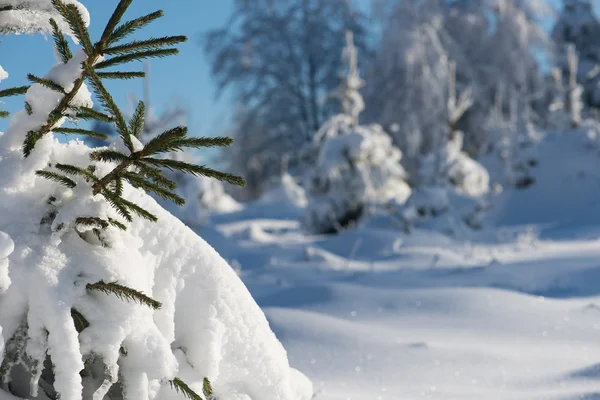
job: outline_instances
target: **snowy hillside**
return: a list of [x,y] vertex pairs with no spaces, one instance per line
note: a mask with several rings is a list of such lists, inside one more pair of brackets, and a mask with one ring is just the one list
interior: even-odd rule
[[[273,329],[286,348],[293,366],[305,372],[315,385],[316,399],[331,400],[361,399],[550,400],[594,399],[600,395],[600,285],[600,237],[598,199],[600,188],[600,153],[589,146],[586,134],[569,132],[546,136],[537,149],[538,168],[532,170],[537,183],[525,190],[509,190],[491,199],[493,205],[485,221],[486,229],[449,237],[433,231],[417,230],[407,236],[389,217],[374,218],[356,230],[333,236],[304,236],[297,221],[297,212],[264,207],[260,202],[234,214],[215,216],[215,227],[206,227],[199,232],[233,265],[241,269],[241,276],[267,315]],[[500,172],[491,159],[486,161],[492,172]]]

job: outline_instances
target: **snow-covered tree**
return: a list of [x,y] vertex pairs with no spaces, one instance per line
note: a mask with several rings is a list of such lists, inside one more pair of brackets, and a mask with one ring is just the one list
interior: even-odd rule
[[[347,30],[354,31],[357,48],[364,49],[366,40],[364,18],[351,2],[346,0],[259,0],[250,2],[246,0],[235,0],[234,13],[225,28],[211,31],[206,37],[205,50],[211,64],[213,74],[222,89],[231,89],[239,105],[232,131],[237,144],[232,148],[231,160],[235,171],[247,171],[253,169],[260,173],[259,183],[279,174],[279,161],[282,154],[290,154],[290,171],[296,167],[298,150],[308,142],[326,119],[337,112],[337,104],[326,101],[328,93],[337,86],[340,63],[338,54],[344,46],[343,33]],[[249,191],[260,193],[251,180],[248,186]]]
[[578,83],[577,79],[579,67],[579,61],[574,44],[569,44],[567,47],[567,54],[568,74],[567,79],[563,79],[563,73],[559,68],[555,68],[552,73],[555,85],[554,98],[549,107],[550,115],[550,119],[552,123],[552,128],[557,129],[566,129],[578,127],[582,121],[582,114],[584,107],[582,99],[583,91],[583,87]]
[[318,233],[333,233],[355,222],[368,211],[368,206],[385,204],[391,202],[403,203],[410,194],[410,188],[406,182],[406,174],[400,162],[402,155],[399,149],[392,145],[391,139],[379,125],[361,126],[357,118],[364,105],[363,100],[358,90],[362,85],[358,70],[356,52],[351,34],[346,34],[347,44],[342,57],[347,65],[342,83],[333,94],[341,100],[344,113],[335,116],[325,123],[314,138],[312,146],[316,155],[313,169],[308,173],[306,186],[309,197],[309,204],[303,216],[303,222],[308,230]]
[[599,87],[600,77],[600,46],[596,40],[600,34],[600,22],[594,13],[592,0],[565,0],[563,8],[552,31],[551,36],[557,48],[558,57],[558,64],[564,76],[569,76],[571,67],[568,53],[569,45],[574,45],[579,60],[577,68],[577,82],[583,85],[585,103],[594,107],[600,106],[600,91]]
[[[189,138],[183,125],[165,131],[143,145],[138,139],[144,127],[145,104],[140,101],[128,122],[104,85],[104,80],[138,77],[144,73],[108,70],[143,58],[160,57],[177,53],[176,45],[186,39],[180,35],[126,42],[132,33],[162,16],[161,10],[126,22],[120,22],[133,0],[120,0],[98,41],[93,44],[81,9],[70,2],[52,1],[58,17],[68,25],[82,48],[74,52],[56,22],[51,22],[58,62],[44,77],[29,76],[33,84],[25,90],[25,109],[13,115],[6,133],[0,133],[0,280],[0,318],[2,353],[0,365],[1,398],[93,400],[250,398],[257,395],[266,400],[308,400],[313,393],[305,377],[288,367],[285,352],[268,327],[266,319],[232,269],[213,249],[151,199],[147,193],[154,193],[181,204],[184,200],[174,192],[175,183],[164,174],[164,168],[243,184],[242,178],[205,167],[160,156],[189,148],[230,144],[230,138]],[[112,121],[120,137],[108,148],[89,149],[81,140],[62,143],[54,138],[54,133],[102,136],[90,130],[62,127],[66,119]],[[93,110],[92,91],[102,106],[102,111]]]
[[[459,129],[464,132],[465,146],[472,155],[485,149],[488,133],[481,128],[493,110],[496,87],[499,82],[534,101],[544,87],[541,73],[534,51],[546,52],[550,44],[540,24],[546,12],[543,0],[528,1],[514,0],[460,0],[451,2],[439,0],[379,0],[376,12],[383,25],[376,59],[367,79],[366,98],[368,119],[378,121],[388,128],[397,123],[399,130],[391,132],[395,141],[409,158],[406,163],[411,173],[415,170],[419,156],[432,150],[437,136],[444,129],[447,96],[448,60],[455,62],[457,71],[456,82],[459,92],[470,86],[474,103],[457,123]],[[533,111],[537,112],[541,107],[533,102]]]

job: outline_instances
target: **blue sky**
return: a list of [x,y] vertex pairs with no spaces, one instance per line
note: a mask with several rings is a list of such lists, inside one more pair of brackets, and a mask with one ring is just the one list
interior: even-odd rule
[[[224,26],[231,12],[233,0],[136,0],[125,17],[134,18],[162,8],[165,12],[165,17],[155,22],[140,33],[141,37],[182,34],[187,35],[191,40],[180,46],[181,52],[179,56],[151,61],[151,94],[152,106],[159,111],[164,108],[175,104],[180,105],[189,111],[191,133],[195,135],[206,135],[221,134],[228,124],[230,115],[227,98],[215,99],[216,89],[210,75],[209,68],[200,45],[201,32]],[[40,35],[33,36],[12,36],[2,37],[0,41],[0,64],[10,73],[10,78],[1,83],[2,87],[24,85],[27,72],[43,76],[54,62],[51,40]],[[104,27],[104,23],[109,17],[118,0],[80,0],[86,5],[92,16],[91,32],[93,38],[98,38]],[[141,80],[112,83],[109,88],[119,103],[126,106],[128,93],[133,93],[141,99],[143,84]],[[22,99],[8,101],[7,107],[11,112],[22,107]],[[7,121],[0,120],[0,131],[6,127]],[[370,0],[358,0],[361,5],[367,6]],[[558,5],[559,0],[551,0],[553,4]]]
[[[231,11],[233,0],[178,0],[174,1],[154,0],[136,0],[125,17],[134,18],[163,8],[166,16],[152,24],[140,33],[140,37],[181,34],[189,36],[189,41],[180,46],[181,55],[164,59],[153,60],[151,64],[151,94],[152,106],[159,110],[174,104],[183,105],[190,113],[190,126],[197,135],[207,135],[225,128],[227,124],[227,103],[225,98],[215,102],[215,88],[210,77],[209,68],[199,44],[201,33],[207,30],[223,26],[226,22]],[[0,41],[0,63],[9,74],[9,78],[0,84],[2,88],[27,84],[25,77],[27,73],[43,75],[50,69],[54,61],[51,39],[40,35],[26,36],[3,36]],[[113,0],[82,0],[92,15],[90,30],[93,39],[99,37],[117,1]],[[110,85],[109,89],[120,104],[127,105],[127,96],[131,91],[141,98],[143,84],[142,80],[124,81]],[[7,109],[14,111],[22,107],[22,98],[7,102]],[[0,120],[0,131],[6,127],[7,121]]]

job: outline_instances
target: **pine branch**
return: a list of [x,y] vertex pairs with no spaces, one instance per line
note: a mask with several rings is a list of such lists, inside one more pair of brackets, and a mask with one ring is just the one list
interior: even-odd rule
[[153,21],[163,16],[164,14],[162,10],[160,10],[153,13],[147,15],[124,23],[118,27],[108,36],[104,42],[108,46],[119,41],[123,39],[137,30],[147,25]]
[[123,54],[130,53],[134,51],[139,50],[158,49],[166,46],[178,44],[187,41],[187,36],[165,36],[167,37],[156,38],[152,38],[147,40],[139,41],[133,41],[124,45],[116,46],[105,49],[104,54]]
[[105,28],[101,37],[100,43],[106,43],[111,34],[113,34],[114,30],[121,20],[124,14],[127,10],[131,4],[133,0],[121,0],[115,9]]
[[31,104],[29,102],[25,102],[25,106],[24,107],[28,115],[31,116],[33,114],[33,110]]
[[0,98],[5,97],[9,97],[19,95],[23,95],[26,93],[30,86],[21,86],[19,87],[15,87],[7,89],[0,91]]
[[245,180],[239,176],[214,170],[210,168],[203,166],[187,163],[182,161],[166,159],[160,159],[145,157],[141,159],[141,161],[164,168],[175,171],[178,171],[190,174],[196,176],[203,176],[216,179],[240,186],[245,186]]
[[137,106],[133,116],[129,123],[129,128],[130,132],[134,137],[139,138],[144,126],[146,110],[145,102],[140,101]]
[[105,79],[116,79],[127,80],[137,78],[143,78],[146,76],[145,72],[98,72],[97,74],[100,78]]
[[125,231],[127,228],[124,224],[114,219],[110,218],[108,220],[109,224],[121,230]]
[[167,189],[162,188],[161,186],[153,182],[148,181],[138,174],[133,172],[125,172],[122,177],[127,180],[132,186],[145,190],[147,192],[152,192],[156,194],[162,198],[166,200],[171,201],[180,206],[185,205],[185,200],[176,194]]
[[77,6],[73,4],[65,4],[60,0],[52,0],[52,3],[57,11],[60,13],[69,26],[73,34],[83,47],[85,52],[88,56],[92,56],[94,53],[94,47],[90,38],[88,30],[83,19],[83,17]]
[[122,199],[118,196],[113,193],[107,188],[102,188],[101,193],[108,203],[112,207],[116,210],[118,214],[122,216],[126,221],[131,222],[133,221],[132,215],[126,206],[122,204]]
[[207,400],[212,400],[214,397],[214,393],[212,388],[211,383],[208,378],[205,377],[203,380],[203,392]]
[[61,184],[69,188],[73,188],[76,187],[76,182],[65,176],[54,172],[48,171],[38,170],[40,171],[36,171],[36,175],[44,178]]
[[180,393],[186,398],[190,400],[203,400],[203,398],[195,392],[183,381],[177,377],[169,381],[171,388]]
[[158,150],[152,153],[154,154],[177,151],[181,151],[187,148],[220,147],[229,147],[234,141],[228,137],[202,137],[200,138],[184,138],[172,140],[165,144]]
[[87,289],[91,291],[99,291],[108,295],[112,294],[115,295],[121,299],[136,302],[142,305],[148,306],[154,309],[160,309],[162,305],[161,303],[147,296],[141,292],[123,285],[118,284],[117,282],[107,283],[100,281],[100,282],[86,285]]
[[108,135],[89,130],[77,128],[65,128],[59,127],[61,128],[55,128],[54,127],[53,132],[57,133],[70,134],[74,134],[86,136],[88,137],[101,139],[106,140],[108,139]]
[[109,222],[101,218],[97,217],[78,217],[75,221],[76,224],[81,226],[88,227],[93,227],[98,228],[105,229],[109,227]]
[[53,18],[50,18],[50,23],[52,27],[52,32],[56,49],[60,56],[62,61],[66,64],[73,56],[69,44],[61,30],[59,28],[56,22]]
[[120,152],[114,150],[106,149],[102,149],[98,150],[90,152],[90,158],[92,161],[111,162],[119,162],[117,163],[125,162],[129,160],[128,156]]
[[72,308],[71,311],[71,315],[77,332],[80,333],[90,325],[89,323],[83,315],[74,308]]
[[140,61],[144,59],[153,58],[161,58],[169,56],[178,54],[179,50],[175,48],[169,48],[165,49],[158,49],[141,51],[132,53],[128,53],[123,55],[116,56],[106,60],[98,63],[93,66],[97,69],[102,69],[110,67],[117,65],[128,63],[134,61]]
[[114,118],[109,115],[87,107],[82,107],[75,109],[76,113],[75,117],[79,119],[88,120],[93,120],[110,123],[114,122]]
[[161,150],[166,144],[175,139],[184,139],[188,131],[187,127],[182,126],[178,126],[162,133],[158,135],[151,140],[144,146],[143,153],[145,155],[151,155],[161,151]]
[[163,171],[158,168],[152,167],[140,162],[135,161],[134,164],[140,174],[150,179],[155,183],[167,189],[174,190],[177,188],[177,183],[169,179],[164,176]]
[[11,115],[10,114],[8,111],[4,110],[0,110],[0,118],[7,118]]
[[90,182],[97,182],[98,180],[93,171],[94,170],[80,168],[72,165],[58,163],[55,164],[55,168],[62,172],[70,175],[79,176],[83,177],[86,181]]
[[32,74],[28,74],[27,77],[30,82],[39,84],[62,94],[66,94],[64,87],[63,87],[57,83],[45,78],[41,78],[36,76]]
[[134,151],[133,145],[127,125],[121,112],[113,98],[103,85],[100,77],[98,76],[93,67],[88,64],[84,63],[84,68],[87,73],[90,82],[96,93],[96,96],[106,109],[111,112],[115,119],[117,130],[124,142],[127,148],[133,153]]
[[131,211],[139,216],[152,222],[156,222],[158,219],[155,215],[149,212],[138,205],[123,198],[119,199],[123,202],[121,203]]

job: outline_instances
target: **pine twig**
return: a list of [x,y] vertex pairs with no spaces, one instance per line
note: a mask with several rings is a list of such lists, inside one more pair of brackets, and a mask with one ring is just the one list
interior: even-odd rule
[[157,309],[161,308],[162,304],[159,302],[134,289],[118,284],[117,282],[107,283],[101,281],[93,284],[87,284],[87,289],[93,291],[99,291],[105,294],[112,294],[122,299],[131,301]]
[[190,400],[203,400],[203,398],[194,391],[183,381],[177,377],[169,381],[170,386],[176,391],[181,394],[186,398]]

